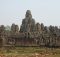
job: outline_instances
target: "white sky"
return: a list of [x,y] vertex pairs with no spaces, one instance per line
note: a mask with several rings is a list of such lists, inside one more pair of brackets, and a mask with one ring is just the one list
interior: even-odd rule
[[22,22],[22,20],[25,16],[26,9],[27,10],[31,10],[33,18],[37,21],[36,22],[43,23],[45,23],[43,24],[47,26],[52,25],[56,26],[54,25],[59,26],[60,26],[60,0],[0,0],[0,25],[3,25],[1,24],[6,25],[11,25],[13,23],[18,24],[20,26]]

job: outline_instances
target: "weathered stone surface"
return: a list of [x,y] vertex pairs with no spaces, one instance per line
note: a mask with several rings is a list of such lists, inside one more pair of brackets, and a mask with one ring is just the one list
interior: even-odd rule
[[44,25],[45,24],[41,23],[41,30],[44,31]]
[[35,21],[32,17],[30,10],[27,10],[25,17],[22,22],[22,24],[20,30],[22,32],[33,32],[35,29]]
[[11,31],[15,32],[15,24],[12,24],[11,29]]
[[5,29],[4,25],[1,25],[0,28],[0,32],[4,32],[5,30]]
[[38,22],[36,25],[36,31],[39,32],[41,31],[41,26]]
[[11,31],[15,33],[15,32],[19,32],[19,28],[18,25],[12,24],[11,29]]

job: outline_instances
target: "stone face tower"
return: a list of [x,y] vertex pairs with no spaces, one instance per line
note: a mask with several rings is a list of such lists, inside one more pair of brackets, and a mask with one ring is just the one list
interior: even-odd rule
[[20,27],[20,32],[31,32],[35,31],[35,21],[32,17],[31,11],[29,10],[27,10],[26,13],[25,17],[22,22],[21,29]]

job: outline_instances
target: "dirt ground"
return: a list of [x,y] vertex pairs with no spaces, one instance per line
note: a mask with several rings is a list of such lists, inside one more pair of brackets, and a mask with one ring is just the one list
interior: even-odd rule
[[4,48],[0,49],[0,57],[60,57],[60,48],[52,48],[54,49],[50,48],[46,48],[34,47],[18,47],[16,48],[11,49],[9,48]]
[[23,54],[17,55],[12,55],[10,54],[11,55],[6,55],[0,54],[0,57],[60,57],[60,54],[41,54],[35,53],[33,54],[27,55]]

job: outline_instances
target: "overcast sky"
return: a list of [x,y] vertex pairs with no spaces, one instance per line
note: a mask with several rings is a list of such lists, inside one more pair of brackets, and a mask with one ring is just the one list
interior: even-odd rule
[[7,25],[11,25],[13,23],[18,24],[20,26],[22,22],[22,19],[26,17],[25,16],[26,10],[31,10],[31,11],[33,18],[37,21],[35,22],[43,23],[45,23],[43,24],[47,26],[52,25],[56,26],[54,25],[59,26],[60,26],[60,0],[0,0],[0,25],[2,25],[2,24],[6,26]]

